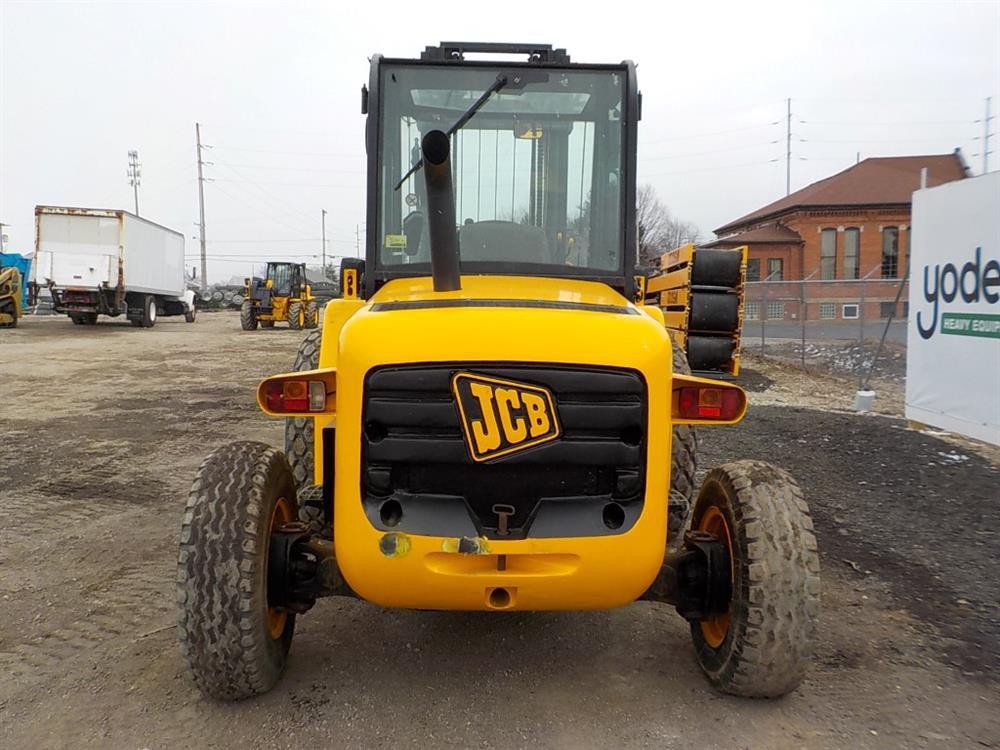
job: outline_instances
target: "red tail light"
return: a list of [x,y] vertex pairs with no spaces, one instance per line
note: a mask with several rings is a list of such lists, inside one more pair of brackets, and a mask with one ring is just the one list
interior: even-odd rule
[[275,412],[300,412],[305,413],[323,411],[326,405],[326,387],[322,381],[293,380],[267,382],[265,386],[265,397],[268,410]]
[[679,416],[684,419],[698,419],[728,421],[736,419],[740,416],[744,406],[744,396],[740,390],[733,388],[699,387],[681,387],[678,394],[678,408]]

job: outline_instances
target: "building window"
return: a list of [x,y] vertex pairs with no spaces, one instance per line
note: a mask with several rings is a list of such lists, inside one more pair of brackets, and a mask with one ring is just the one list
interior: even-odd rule
[[856,228],[847,228],[844,233],[844,270],[843,277],[847,279],[859,279],[859,259],[860,237],[860,229]]
[[880,318],[887,319],[891,317],[895,317],[895,302],[880,302]]
[[783,278],[783,258],[769,258],[767,266],[768,276],[769,279],[775,281],[781,281]]
[[821,319],[836,319],[836,303],[821,303],[819,306],[819,314]]
[[744,315],[745,319],[754,321],[759,320],[759,302],[745,302]]
[[821,238],[820,267],[820,278],[824,280],[836,279],[836,249],[837,237],[838,231],[834,228],[822,229]]
[[785,304],[782,302],[768,302],[766,309],[768,319],[784,319],[785,315]]
[[758,258],[747,259],[746,276],[746,282],[755,282],[760,281],[760,259]]
[[897,227],[884,227],[882,235],[882,251],[881,274],[883,278],[898,278],[899,243],[899,231]]
[[859,315],[859,304],[844,304],[842,307],[842,319],[858,319]]

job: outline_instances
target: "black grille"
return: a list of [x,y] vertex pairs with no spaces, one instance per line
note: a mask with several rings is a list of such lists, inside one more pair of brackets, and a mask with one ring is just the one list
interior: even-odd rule
[[[645,476],[646,401],[644,380],[632,370],[519,365],[456,364],[378,368],[366,377],[363,418],[362,497],[368,517],[377,528],[423,534],[503,538],[495,506],[504,505],[514,508],[507,518],[508,538],[621,534],[633,525],[641,510]],[[553,395],[562,433],[558,439],[485,463],[475,463],[469,455],[451,385],[452,377],[460,371],[548,388]]]

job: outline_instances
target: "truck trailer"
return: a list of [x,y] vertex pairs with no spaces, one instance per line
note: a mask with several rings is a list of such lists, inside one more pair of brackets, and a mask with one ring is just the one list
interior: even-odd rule
[[184,273],[184,238],[182,234],[123,210],[36,206],[36,251],[32,282],[35,297],[40,288],[47,288],[51,293],[54,311],[66,314],[78,325],[95,325],[100,314],[114,317],[125,315],[136,327],[152,327],[159,316],[184,315],[187,322],[195,322],[194,292],[186,288]]

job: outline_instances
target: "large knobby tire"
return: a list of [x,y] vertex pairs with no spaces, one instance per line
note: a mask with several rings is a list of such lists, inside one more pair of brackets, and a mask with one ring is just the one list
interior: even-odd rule
[[286,316],[289,327],[294,330],[301,330],[304,324],[303,315],[303,304],[297,300],[288,302]]
[[795,689],[803,678],[813,650],[820,603],[820,563],[811,517],[800,489],[789,473],[762,461],[736,461],[711,470],[705,478],[692,512],[691,528],[711,532],[730,546],[732,562],[732,594],[728,612],[690,625],[698,662],[712,684],[724,692],[745,697],[778,697]]
[[305,305],[304,319],[306,329],[314,329],[318,327],[319,321],[319,312],[317,300],[309,300]]
[[290,470],[282,452],[261,443],[235,442],[215,450],[200,466],[188,498],[182,526],[177,578],[179,643],[197,686],[205,695],[222,700],[235,700],[266,692],[275,684],[284,669],[294,630],[295,614],[267,607],[267,560],[272,529],[297,517],[296,493]]
[[[310,418],[285,418],[285,452],[289,460],[298,491],[299,503],[299,520],[308,524],[314,533],[332,539],[332,528],[325,518],[322,487],[314,484],[314,420]],[[299,371],[318,368],[321,339],[321,330],[308,333],[301,343],[292,370]]]
[[[672,431],[672,440],[670,486],[668,502],[668,544],[673,547],[679,546],[682,540],[684,528],[689,514],[691,499],[694,491],[697,466],[697,453],[698,441],[695,429],[689,425],[675,425]],[[674,345],[672,351],[673,372],[689,375],[691,370],[684,352],[679,346]]]
[[240,310],[240,321],[242,330],[256,330],[258,323],[257,315],[252,303],[248,299],[242,303]]
[[[314,419],[310,417],[302,418],[291,417],[285,419],[285,449],[296,485],[300,490],[313,486],[314,476]],[[305,336],[299,346],[292,370],[297,371],[311,370],[318,368],[321,339],[321,330],[315,330]]]

